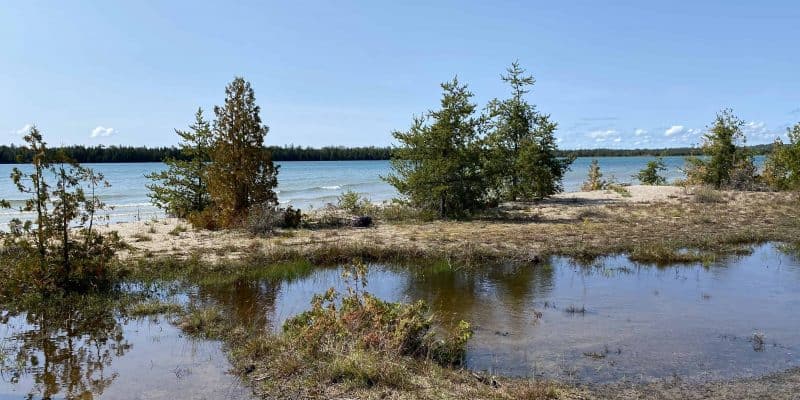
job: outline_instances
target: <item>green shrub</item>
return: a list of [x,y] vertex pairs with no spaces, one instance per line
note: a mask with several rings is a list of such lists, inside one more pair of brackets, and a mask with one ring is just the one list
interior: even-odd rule
[[666,185],[666,178],[659,174],[667,169],[661,157],[658,157],[654,160],[650,160],[644,169],[640,170],[638,174],[635,176],[643,185]]
[[287,321],[283,328],[284,334],[294,342],[302,344],[302,349],[308,356],[318,360],[334,359],[360,351],[373,352],[391,357],[409,357],[433,360],[442,365],[458,365],[463,361],[466,343],[472,334],[468,323],[461,321],[452,336],[446,340],[436,339],[432,327],[432,319],[424,302],[420,301],[410,304],[386,302],[358,289],[365,284],[364,277],[367,268],[358,263],[348,270],[346,277],[355,281],[344,296],[332,289],[321,295],[314,296],[310,309]]
[[776,190],[800,190],[800,122],[788,130],[789,143],[785,144],[779,139],[774,142],[772,151],[768,156],[765,163],[764,180],[769,187]]
[[590,191],[601,190],[606,187],[607,183],[606,181],[602,179],[603,174],[600,170],[600,166],[597,160],[593,159],[590,165],[587,180],[582,184],[581,189],[583,191]]
[[351,190],[347,190],[340,195],[337,200],[337,207],[348,212],[349,213],[355,215],[363,215],[371,213],[374,207],[368,198],[362,196],[357,192]]

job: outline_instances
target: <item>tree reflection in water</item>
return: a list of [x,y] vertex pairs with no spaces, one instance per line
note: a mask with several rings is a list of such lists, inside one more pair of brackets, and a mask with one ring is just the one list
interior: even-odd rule
[[112,300],[88,296],[76,297],[43,302],[34,307],[8,306],[0,316],[0,322],[7,328],[2,343],[2,355],[0,359],[0,374],[3,380],[13,384],[25,380],[31,380],[27,399],[40,398],[47,399],[57,395],[70,399],[91,399],[102,394],[117,376],[116,372],[108,373],[104,370],[110,366],[114,357],[121,357],[132,348],[123,336],[123,329],[117,317],[117,308]]

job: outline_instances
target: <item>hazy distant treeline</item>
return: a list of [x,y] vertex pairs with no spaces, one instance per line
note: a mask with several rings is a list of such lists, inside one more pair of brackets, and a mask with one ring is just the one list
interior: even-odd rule
[[[154,147],[112,146],[108,147],[96,146],[67,146],[48,150],[52,152],[62,151],[71,158],[81,163],[160,162],[167,158],[182,158],[177,147]],[[295,146],[270,147],[274,161],[335,161],[358,160],[389,160],[392,151],[392,147],[330,147],[316,148]],[[604,149],[562,150],[559,155],[566,156],[573,155],[577,157],[643,156],[651,155],[678,156],[685,156],[698,153],[696,148],[667,148],[665,149]],[[27,163],[31,161],[32,155],[30,151],[21,147],[2,145],[0,149],[0,163],[7,164],[20,162]],[[769,152],[772,144],[765,144],[748,147],[756,154],[765,154]]]

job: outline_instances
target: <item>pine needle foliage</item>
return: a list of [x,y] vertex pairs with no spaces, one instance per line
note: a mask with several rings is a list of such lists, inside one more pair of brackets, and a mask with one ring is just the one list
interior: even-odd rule
[[195,122],[189,126],[190,130],[174,130],[181,140],[179,147],[181,159],[169,158],[164,161],[167,166],[166,170],[156,172],[146,175],[153,183],[146,185],[149,191],[148,195],[155,206],[164,210],[170,215],[181,218],[188,218],[193,214],[201,212],[211,205],[211,200],[208,188],[207,171],[211,158],[212,134],[209,122],[204,119],[203,110],[199,108],[195,114]]
[[428,111],[425,115],[415,118],[409,131],[395,131],[392,136],[401,144],[394,149],[391,161],[392,172],[384,179],[393,186],[417,208],[436,212],[439,218],[461,218],[482,207],[482,201],[485,191],[484,175],[482,170],[478,132],[481,124],[481,118],[475,115],[476,105],[470,102],[473,95],[457,78],[440,85],[443,91],[440,109]]
[[540,199],[563,191],[561,180],[574,159],[559,157],[554,133],[558,125],[551,120],[549,115],[538,112],[535,105],[528,102],[525,97],[535,82],[534,77],[525,73],[527,72],[515,61],[507,70],[507,75],[501,75],[501,79],[511,87],[512,96],[504,100],[493,99],[487,107],[487,111],[490,131],[486,139],[486,172],[496,194],[503,200]]
[[639,171],[639,172],[635,177],[644,185],[666,185],[666,178],[660,174],[667,170],[662,157],[658,157],[653,160],[648,161],[645,168]]

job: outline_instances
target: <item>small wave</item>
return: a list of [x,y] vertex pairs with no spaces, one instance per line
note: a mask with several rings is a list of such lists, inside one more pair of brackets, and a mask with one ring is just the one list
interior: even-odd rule
[[340,190],[341,188],[341,186],[335,185],[333,186],[323,186],[319,187],[322,189],[329,190]]

